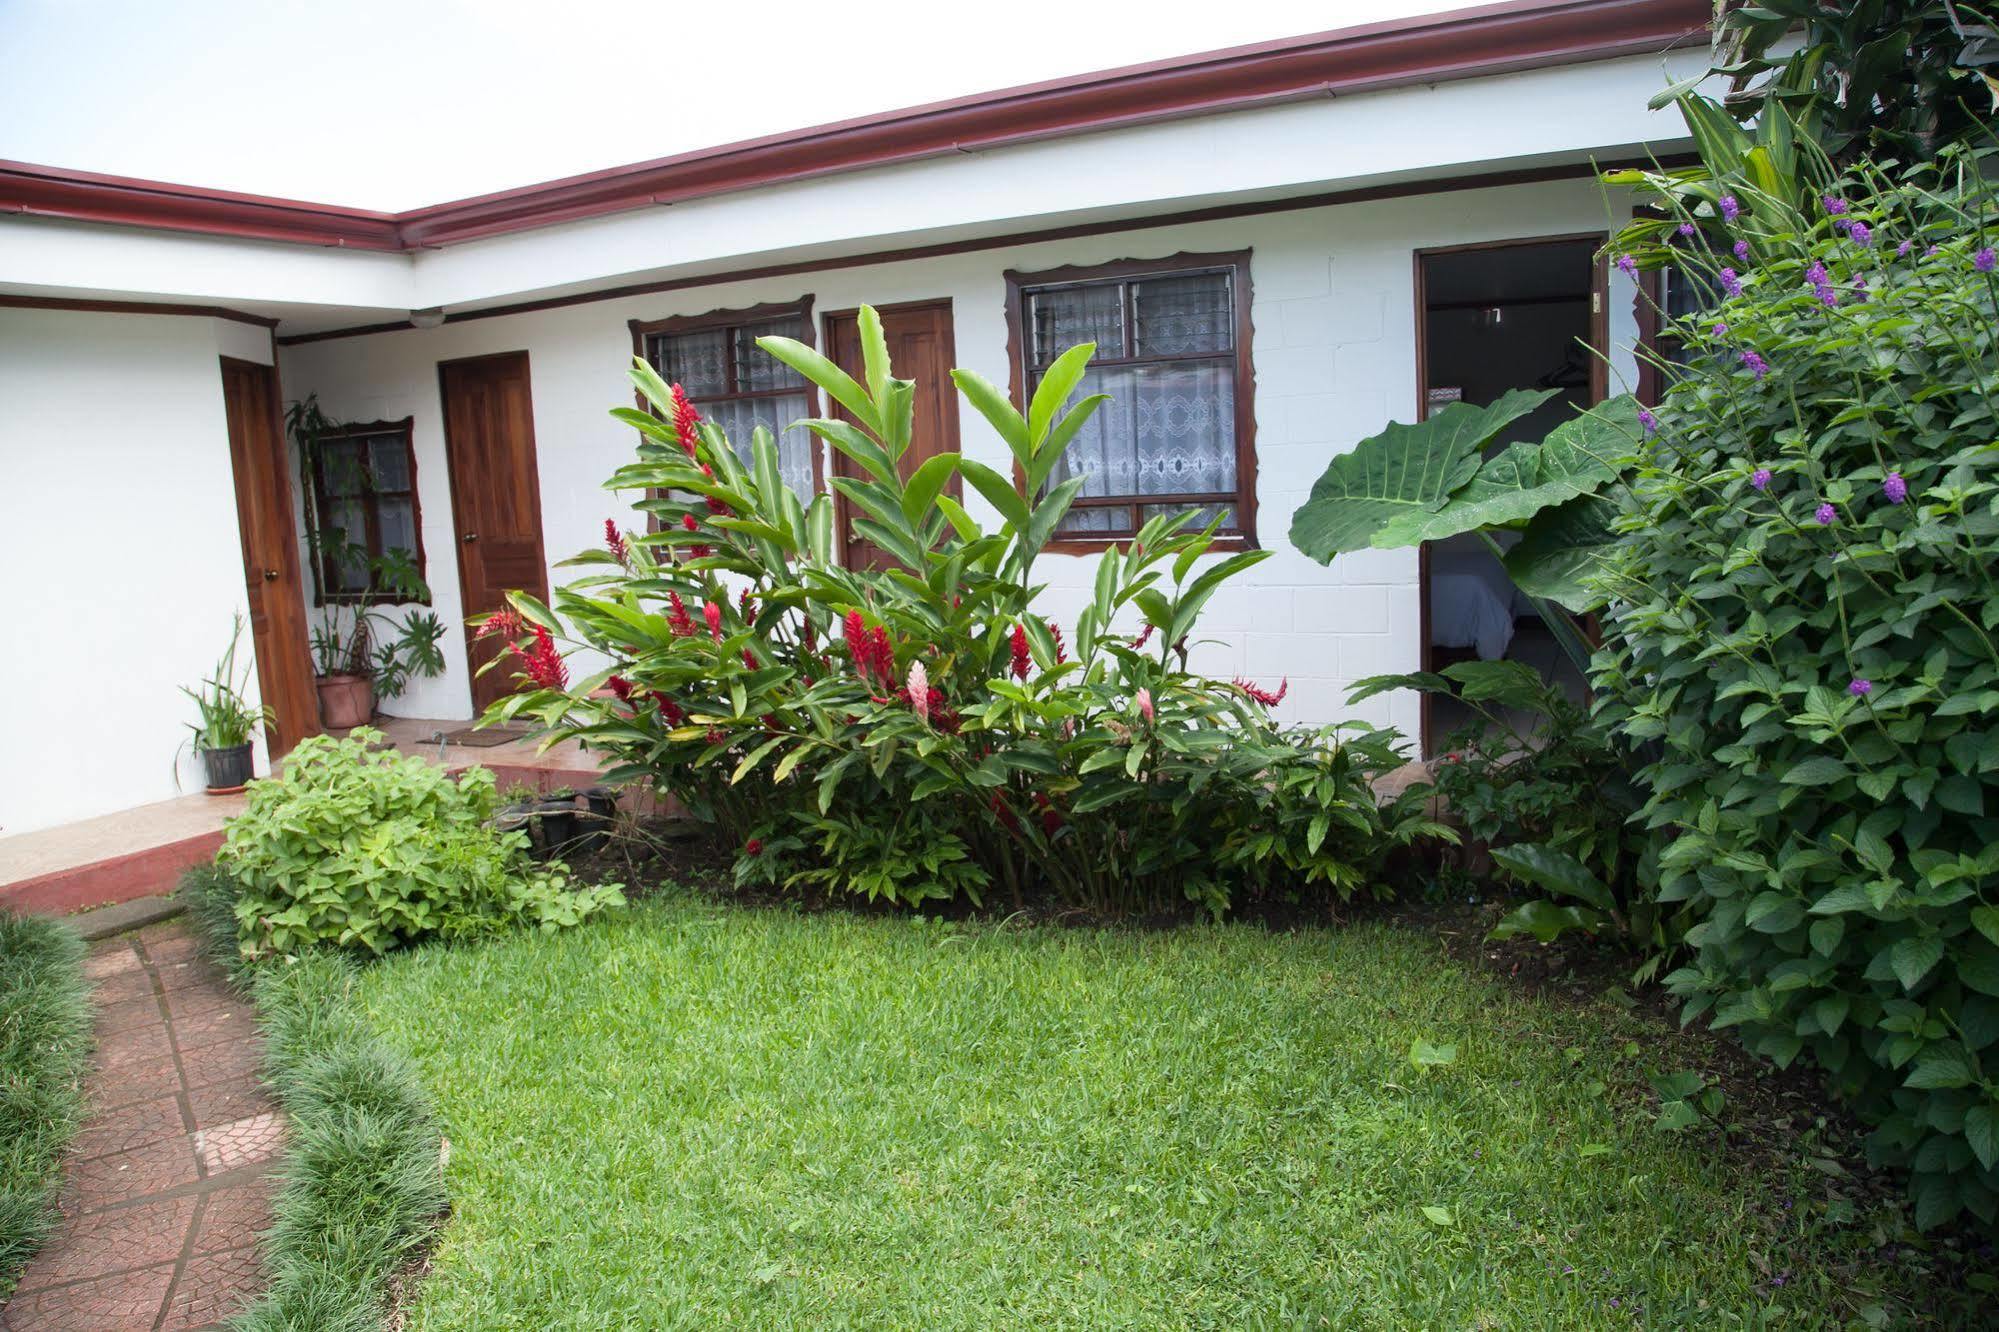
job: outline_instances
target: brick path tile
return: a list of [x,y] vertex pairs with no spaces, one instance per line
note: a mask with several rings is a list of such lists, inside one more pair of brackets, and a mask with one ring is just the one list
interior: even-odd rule
[[183,932],[154,938],[146,941],[146,957],[157,966],[168,963],[189,961],[202,955],[204,951],[202,943],[192,935]]
[[85,960],[83,969],[86,979],[97,981],[116,975],[143,969],[143,963],[136,951],[129,943],[120,942],[113,946],[96,948]]
[[250,1009],[246,1008],[215,1009],[184,1019],[177,1018],[174,1024],[176,1042],[184,1052],[223,1042],[246,1042],[255,1038],[256,1030]]
[[181,1056],[183,1074],[190,1087],[200,1087],[254,1076],[260,1068],[263,1052],[261,1042],[254,1039],[233,1041],[219,1041],[192,1049],[182,1049]]
[[227,1318],[262,1288],[261,1271],[255,1249],[246,1247],[210,1254],[197,1255],[189,1259],[168,1303],[158,1332],[185,1332],[189,1329],[203,1328]]
[[169,1264],[39,1291],[18,1293],[2,1314],[7,1332],[127,1332],[151,1328],[174,1277],[175,1266]]
[[139,1102],[94,1115],[78,1137],[73,1150],[78,1160],[86,1161],[96,1157],[128,1151],[165,1139],[183,1137],[187,1131],[178,1094]]
[[201,1178],[196,1155],[186,1137],[177,1135],[133,1150],[73,1162],[67,1173],[62,1202],[64,1213],[87,1213],[189,1184]]
[[264,1173],[234,1187],[220,1188],[208,1194],[199,1222],[193,1247],[193,1253],[206,1254],[248,1247],[272,1224],[277,1184],[272,1174]]
[[284,1140],[283,1117],[275,1112],[267,1112],[230,1123],[203,1129],[195,1137],[196,1150],[203,1165],[209,1173],[214,1174],[271,1158],[281,1150]]
[[93,1067],[108,1072],[130,1067],[138,1068],[172,1062],[174,1050],[164,1023],[137,1027],[100,1037],[93,1058]]
[[196,1206],[196,1198],[185,1196],[128,1206],[90,1217],[69,1217],[23,1273],[18,1289],[27,1291],[129,1269],[178,1261]]
[[284,1120],[255,1076],[260,1050],[251,1006],[233,990],[187,929],[169,922],[94,948],[85,965],[93,985],[97,1047],[85,1085],[91,1110],[66,1169],[62,1224],[25,1271],[12,1301],[0,1309],[0,1332],[172,1331],[208,1327],[229,1316],[261,1287],[256,1240],[270,1225],[277,1180],[269,1171],[284,1144]]
[[93,1070],[86,1077],[85,1088],[92,1112],[113,1110],[140,1101],[175,1093],[182,1086],[176,1065],[169,1059],[157,1064],[113,1070]]
[[204,982],[180,988],[172,992],[173,1007],[177,1021],[220,1010],[231,1010],[248,1014],[254,1011],[249,1000],[225,984],[218,982]]
[[162,962],[155,965],[154,973],[161,987],[169,991],[203,986],[213,982],[215,975],[213,967],[203,959],[194,958],[185,960]]
[[156,996],[150,992],[142,997],[103,1004],[96,1009],[94,1017],[94,1031],[100,1038],[136,1028],[163,1024],[165,1019]]
[[206,1127],[230,1123],[262,1112],[270,1108],[270,1098],[256,1078],[240,1078],[189,1090],[188,1094],[197,1125]]
[[143,998],[152,998],[155,993],[153,977],[149,970],[139,969],[119,973],[97,980],[93,986],[93,997],[98,1004],[105,1004]]

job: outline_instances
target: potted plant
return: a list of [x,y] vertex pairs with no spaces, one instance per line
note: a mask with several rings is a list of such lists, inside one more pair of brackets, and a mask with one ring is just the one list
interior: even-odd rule
[[[341,430],[310,397],[289,407],[285,424],[298,451],[310,559],[321,608],[310,637],[322,723],[330,731],[343,731],[370,722],[380,701],[400,696],[411,679],[440,676],[445,666],[440,644],[447,630],[441,619],[428,609],[413,608],[398,617],[385,608],[400,603],[429,603],[431,594],[411,550],[397,546],[376,555],[340,527],[322,525],[316,487],[329,460],[320,459],[324,438]],[[340,589],[326,587],[329,568],[366,576],[344,581]],[[360,484],[373,484],[363,473]]]
[[[311,637],[322,723],[328,730],[343,730],[368,723],[379,701],[399,697],[413,678],[432,678],[442,673],[445,664],[440,645],[447,629],[436,613],[415,608],[398,620],[380,607],[363,603],[330,602],[323,607]],[[430,592],[408,561],[406,552],[396,551],[365,561],[376,573],[375,587],[390,589],[378,595],[397,601],[427,601]]]
[[244,622],[240,612],[234,618],[231,641],[213,674],[197,688],[181,687],[199,710],[200,722],[190,724],[192,743],[204,763],[207,793],[219,795],[242,790],[252,776],[252,740],[257,727],[276,724],[270,708],[251,704],[246,697],[251,667],[237,671],[236,657]]

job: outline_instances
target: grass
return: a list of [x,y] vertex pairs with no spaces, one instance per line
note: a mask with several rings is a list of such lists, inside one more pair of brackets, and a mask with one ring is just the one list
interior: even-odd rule
[[429,1101],[411,1063],[375,1036],[353,1002],[359,971],[346,956],[324,950],[295,961],[247,967],[234,946],[233,885],[224,872],[206,865],[184,875],[180,891],[215,954],[254,998],[265,1043],[263,1076],[290,1119],[290,1142],[272,1229],[261,1238],[268,1288],[258,1300],[229,1321],[234,1332],[376,1332],[383,1325],[392,1276],[422,1252],[445,1208],[439,1138]]
[[92,1043],[88,990],[81,967],[85,947],[73,931],[55,922],[0,910],[0,1304],[12,1292],[20,1273],[52,1225],[63,1154],[80,1125],[83,1107],[82,1078]]
[[[693,1328],[1823,1327],[1900,1312],[1911,1282],[1857,1261],[1863,1240],[1825,1226],[1803,1175],[1746,1177],[1716,1140],[1658,1133],[1617,1094],[1644,1074],[1625,1046],[1631,1014],[1526,1000],[1448,962],[1433,940],[1383,925],[1277,935],[1242,926],[1161,933],[1035,929],[734,909],[678,898],[573,932],[410,951],[365,972],[357,996],[373,1028],[416,1061],[450,1139],[453,1216],[408,1319],[410,1329]],[[1414,1041],[1456,1045],[1455,1063],[1419,1069],[1409,1057]]]

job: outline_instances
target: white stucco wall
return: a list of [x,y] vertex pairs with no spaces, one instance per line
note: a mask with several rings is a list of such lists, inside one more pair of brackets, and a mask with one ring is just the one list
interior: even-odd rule
[[[207,677],[227,644],[232,612],[248,610],[219,362],[220,355],[270,362],[270,342],[264,329],[224,320],[0,308],[0,569],[6,570],[5,649],[0,652],[0,696],[9,700],[5,763],[0,763],[0,834],[15,833],[167,798],[203,786],[199,762],[181,747],[194,707],[177,689]],[[255,659],[246,628],[238,662],[251,667]]]
[[[436,367],[439,360],[523,350],[530,354],[545,542],[551,562],[596,543],[616,502],[599,485],[630,454],[635,436],[605,412],[630,401],[628,322],[814,296],[815,311],[947,297],[952,301],[957,362],[1004,386],[1008,380],[1003,271],[1250,248],[1260,544],[1276,553],[1211,605],[1196,666],[1213,675],[1293,682],[1280,716],[1315,723],[1352,715],[1417,729],[1416,699],[1404,695],[1348,708],[1347,685],[1368,674],[1417,668],[1420,654],[1417,556],[1414,551],[1357,552],[1322,568],[1289,548],[1290,516],[1330,458],[1393,419],[1411,419],[1417,397],[1412,250],[1436,246],[1610,229],[1620,221],[1595,181],[1579,180],[1420,196],[986,250],[948,257],[706,287],[413,330],[305,344],[282,351],[287,394],[317,391],[328,413],[355,421],[413,416],[429,577],[438,613],[454,627],[462,620]],[[449,719],[471,714],[463,635],[455,631],[446,642],[448,671],[440,680],[416,682],[395,709],[404,715]],[[1088,594],[1095,558],[1056,556],[1036,567],[1049,584],[1048,613],[1069,624]],[[961,404],[961,439],[966,453],[1000,466],[1005,449],[978,414]],[[1631,288],[1614,273],[1610,300],[1612,345],[1627,349],[1635,338]],[[1628,349],[1613,361],[1613,384],[1634,376]],[[551,568],[552,589],[567,575]]]

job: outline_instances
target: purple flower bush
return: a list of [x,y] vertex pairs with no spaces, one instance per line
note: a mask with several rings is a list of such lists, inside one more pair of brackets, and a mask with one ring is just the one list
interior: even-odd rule
[[[1834,186],[1731,213],[1715,250],[1754,248],[1757,280],[1748,284],[1706,252],[1676,248],[1668,261],[1624,235],[1617,244],[1647,266],[1676,261],[1704,272],[1719,300],[1671,329],[1690,352],[1653,410],[1658,430],[1635,442],[1633,481],[1612,529],[1620,536],[1595,578],[1604,637],[1592,678],[1603,716],[1650,757],[1637,771],[1662,900],[1688,908],[1688,962],[1665,977],[1689,1020],[1706,1019],[1781,1066],[1807,1060],[1870,1126],[1873,1159],[1908,1171],[1916,1223],[1928,1228],[1962,1211],[1999,1223],[1999,984],[1999,712],[1999,524],[1999,412],[1989,388],[1999,377],[1998,204],[1972,153],[1955,150],[1922,167],[1858,167]],[[1663,248],[1687,205],[1662,176],[1655,190],[1668,215],[1647,233]]]

